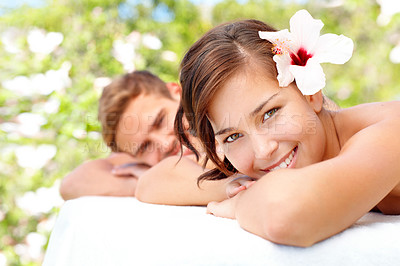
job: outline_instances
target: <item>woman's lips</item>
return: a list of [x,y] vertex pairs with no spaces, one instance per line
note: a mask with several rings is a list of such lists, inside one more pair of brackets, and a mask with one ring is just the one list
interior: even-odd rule
[[293,168],[295,164],[297,157],[297,151],[298,147],[297,146],[292,150],[276,163],[264,169],[262,169],[262,171],[267,172],[274,171],[280,169],[289,168]]

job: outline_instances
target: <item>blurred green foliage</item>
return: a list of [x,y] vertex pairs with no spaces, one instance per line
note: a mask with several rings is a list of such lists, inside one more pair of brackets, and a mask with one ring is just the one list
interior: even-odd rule
[[[46,6],[38,8],[25,6],[3,13],[0,17],[0,220],[0,265],[40,265],[50,232],[59,208],[62,203],[57,192],[60,179],[85,160],[107,156],[109,151],[102,142],[97,117],[97,102],[102,88],[109,80],[132,69],[147,69],[157,74],[165,81],[177,81],[179,63],[186,49],[199,37],[213,26],[223,22],[245,18],[254,18],[262,20],[280,29],[289,28],[289,19],[298,9],[305,8],[316,18],[322,19],[325,25],[323,33],[343,34],[353,39],[355,46],[353,58],[344,65],[323,65],[328,81],[324,92],[343,108],[364,102],[399,99],[400,65],[389,61],[389,54],[395,46],[400,44],[400,16],[395,14],[386,25],[378,25],[377,20],[381,7],[373,0],[323,1],[311,0],[299,5],[294,1],[251,0],[239,3],[233,0],[218,1],[213,7],[204,3],[194,4],[187,0],[149,0],[145,1],[103,0],[49,0]],[[124,59],[117,60],[119,52]],[[63,34],[51,36],[51,32]]]

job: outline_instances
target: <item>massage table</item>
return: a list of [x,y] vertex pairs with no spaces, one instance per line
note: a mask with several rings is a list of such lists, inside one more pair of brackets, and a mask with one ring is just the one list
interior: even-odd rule
[[276,244],[248,232],[241,228],[236,221],[206,214],[206,207],[156,205],[143,203],[134,198],[126,197],[99,197],[84,197],[67,201],[62,206],[50,237],[43,264],[45,266],[78,266],[171,265],[272,265],[337,266],[400,265],[400,216],[383,215],[378,213],[367,213],[351,227],[336,235],[307,248],[294,247]]

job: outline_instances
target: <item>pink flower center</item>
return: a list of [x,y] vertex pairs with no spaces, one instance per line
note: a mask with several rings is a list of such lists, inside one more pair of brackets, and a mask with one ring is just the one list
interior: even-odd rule
[[290,56],[292,60],[291,64],[294,65],[305,66],[307,63],[308,59],[309,59],[314,55],[308,53],[304,48],[300,48],[297,52],[298,53],[290,53]]

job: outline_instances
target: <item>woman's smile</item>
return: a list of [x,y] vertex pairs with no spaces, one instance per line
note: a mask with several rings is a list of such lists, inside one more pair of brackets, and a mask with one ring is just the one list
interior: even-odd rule
[[262,171],[266,172],[266,173],[280,169],[289,168],[294,168],[296,163],[297,156],[297,152],[298,146],[296,146],[296,147],[283,157],[277,162],[266,168],[261,170]]

